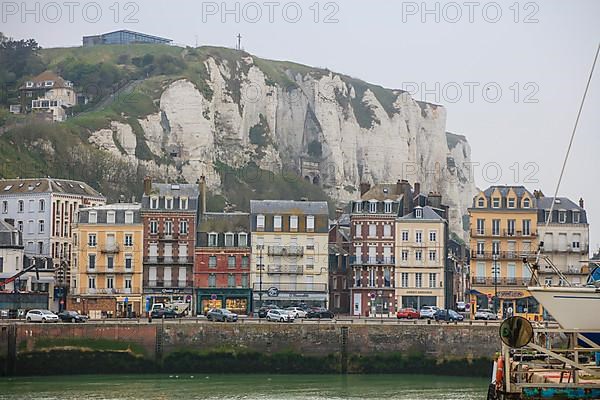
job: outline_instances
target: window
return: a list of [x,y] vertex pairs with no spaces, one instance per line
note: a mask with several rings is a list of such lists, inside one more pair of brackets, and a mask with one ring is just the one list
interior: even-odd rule
[[159,204],[158,197],[151,197],[150,200],[150,208],[153,209],[158,209],[158,202]]
[[436,250],[430,250],[429,253],[429,261],[436,261],[436,254],[437,254]]
[[354,283],[355,281],[355,287],[361,287],[361,271],[360,269],[356,269],[355,272]]
[[369,212],[372,213],[376,213],[377,211],[377,202],[375,201],[370,201],[369,204]]
[[225,246],[228,247],[233,247],[234,245],[234,234],[232,233],[225,233],[224,238],[225,236]]
[[523,201],[523,208],[530,208],[531,204],[531,203],[529,198],[525,198]]
[[423,209],[419,207],[415,209],[415,217],[419,219],[421,219],[423,216]]
[[308,237],[306,242],[306,246],[307,250],[313,250],[315,249],[314,238],[312,237]]
[[415,253],[415,260],[418,261],[422,261],[422,251],[420,250],[416,250]]
[[173,225],[172,221],[165,221],[164,224],[164,234],[169,236],[172,235],[173,231]]
[[355,224],[355,237],[357,238],[361,238],[362,236],[362,224]]
[[274,230],[279,231],[283,230],[282,229],[282,216],[278,215],[275,215],[274,218],[273,222],[274,224]]
[[407,231],[402,231],[401,235],[402,239],[402,241],[408,241],[409,239],[409,231],[405,230]]
[[19,213],[23,213],[24,211],[24,202],[23,200],[19,200],[18,203],[18,211]]
[[500,208],[500,198],[496,198],[498,197],[492,199],[492,208]]
[[429,286],[430,288],[434,288],[436,287],[437,275],[436,273],[430,273],[429,276]]
[[133,235],[131,234],[125,234],[124,239],[124,245],[128,247],[134,246],[133,245]]
[[376,286],[376,282],[375,279],[376,277],[374,268],[369,270],[369,275],[368,286]]
[[385,268],[384,271],[384,286],[387,287],[391,287],[391,275],[390,268]]
[[97,222],[97,212],[95,211],[90,211],[89,214],[89,223],[92,224],[96,224]]
[[23,221],[17,221],[17,226],[19,231],[22,232],[23,232]]
[[39,220],[38,224],[39,226],[39,233],[44,233],[45,229],[45,221],[43,220]]
[[314,216],[310,215],[306,217],[306,223],[307,231],[314,231],[315,227],[315,221]]
[[107,277],[106,280],[106,288],[109,289],[113,289],[114,287],[114,278],[112,277]]
[[35,200],[31,199],[28,203],[28,211],[31,213],[35,211]]
[[369,224],[368,228],[369,230],[369,232],[368,237],[373,238],[377,236],[376,231],[377,226],[374,224]]
[[216,286],[216,274],[210,274],[208,278],[208,286],[211,288],[215,288]]
[[96,263],[96,255],[94,254],[88,254],[88,269],[95,269]]
[[153,220],[151,221],[150,222],[150,234],[157,234],[158,232],[158,221],[154,220]]
[[479,235],[484,235],[485,233],[485,220],[483,219],[477,219],[476,226],[476,233]]
[[133,222],[134,213],[131,211],[126,211],[125,214],[125,224],[132,224]]
[[165,208],[168,209],[173,209],[173,198],[171,197],[166,197],[165,200]]
[[41,242],[38,242],[37,254],[43,254],[43,242],[39,241]]
[[290,230],[293,231],[297,231],[298,229],[298,216],[292,215],[294,216],[290,216]]
[[228,256],[228,268],[232,269],[236,267],[236,257],[234,256]]
[[508,208],[515,208],[516,206],[516,199],[514,198],[509,198],[508,201]]
[[418,243],[422,243],[422,231],[416,231],[415,234],[415,242]]
[[209,233],[208,236],[208,246],[211,247],[217,247],[218,243],[218,234],[216,233]]
[[229,274],[228,277],[228,287],[230,287],[231,288],[236,286],[235,283],[235,275],[233,274]]
[[96,234],[88,234],[88,246],[91,247],[95,247],[97,244],[97,238]]
[[386,201],[384,204],[384,212],[387,213],[392,213],[392,207],[393,203],[390,201]]
[[385,238],[389,238],[392,237],[392,225],[388,224],[385,224],[383,227],[383,235]]
[[403,288],[407,288],[409,284],[408,285],[409,275],[408,273],[402,273],[401,276],[401,285]]
[[209,268],[216,268],[217,264],[217,257],[215,256],[209,256]]
[[493,219],[492,222],[492,235],[495,236],[499,236],[500,234],[500,220],[498,219]]
[[115,213],[114,211],[111,211],[107,212],[107,223],[110,224],[114,224],[115,222]]
[[558,213],[559,219],[559,223],[566,223],[566,211],[562,210],[561,209]]
[[2,204],[2,213],[4,214],[8,213],[8,201],[3,201]]
[[415,287],[420,288],[422,287],[422,273],[416,273],[415,276]]
[[90,289],[94,289],[96,288],[95,277],[89,277],[88,280],[88,288]]
[[528,236],[531,235],[531,220],[523,220],[523,234],[524,236]]
[[402,250],[401,257],[402,261],[406,261],[408,260],[408,256],[409,254],[408,250]]
[[246,247],[248,246],[247,239],[247,233],[239,233],[238,236],[238,247]]
[[241,257],[241,267],[242,269],[246,269],[249,268],[249,256],[244,255],[244,256]]
[[516,220],[513,219],[509,219],[507,222],[507,232],[508,236],[514,236],[515,234],[515,232]]
[[485,206],[485,202],[484,198],[479,198],[478,201],[477,205],[479,208],[483,208]]
[[42,199],[39,200],[38,211],[40,212],[44,212],[45,210],[45,201]]
[[574,241],[573,240],[572,245],[573,250],[576,250],[580,249],[580,242],[578,241]]
[[112,256],[107,256],[107,268],[109,269],[113,269],[114,267],[114,257]]
[[126,254],[125,257],[125,269],[127,270],[131,270],[133,265],[132,266],[133,262],[132,255],[130,254]]
[[477,255],[484,255],[485,242],[477,242]]
[[500,242],[498,241],[493,241],[492,244],[492,254],[495,255],[499,255],[500,253]]
[[188,198],[186,197],[181,197],[180,200],[180,209],[184,210],[188,209]]
[[257,215],[256,220],[256,225],[258,230],[264,230],[265,226],[265,216],[263,215]]
[[436,242],[437,240],[437,231],[430,231],[429,234],[429,241],[432,242]]
[[362,203],[360,202],[356,202],[355,204],[354,211],[358,213],[362,212]]
[[132,289],[132,279],[130,277],[126,277],[125,280],[125,289]]
[[241,277],[241,287],[244,288],[248,288],[249,284],[248,274],[243,274]]

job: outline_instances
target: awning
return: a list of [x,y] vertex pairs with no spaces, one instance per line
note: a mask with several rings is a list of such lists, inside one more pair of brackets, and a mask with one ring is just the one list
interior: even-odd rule
[[[497,297],[500,299],[516,299],[530,297],[531,293],[527,290],[518,288],[513,289],[499,288],[497,291]],[[468,293],[472,295],[491,296],[495,296],[496,292],[494,288],[486,289],[482,288],[478,290],[472,289]]]

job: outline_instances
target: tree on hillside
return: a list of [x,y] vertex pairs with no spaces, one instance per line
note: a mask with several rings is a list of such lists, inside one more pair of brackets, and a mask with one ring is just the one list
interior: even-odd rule
[[0,31],[0,84],[2,88],[7,90],[0,97],[0,103],[6,104],[9,99],[16,96],[17,84],[19,80],[25,76],[33,75],[37,75],[45,69],[45,64],[39,56],[39,51],[41,48],[34,39],[20,40],[15,40],[6,36]]

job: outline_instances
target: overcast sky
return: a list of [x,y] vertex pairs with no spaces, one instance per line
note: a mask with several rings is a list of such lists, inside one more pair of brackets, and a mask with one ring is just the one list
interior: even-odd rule
[[[250,53],[267,58],[294,61],[351,75],[386,87],[410,89],[415,98],[444,104],[448,111],[447,131],[466,135],[471,145],[473,161],[480,164],[475,170],[475,181],[481,189],[493,184],[525,184],[530,190],[541,188],[546,195],[553,194],[576,115],[600,36],[600,0],[559,1],[437,2],[375,0],[289,1],[225,2],[177,1],[148,0],[135,2],[110,0],[78,3],[70,8],[61,1],[55,3],[26,1],[29,15],[19,2],[2,2],[2,31],[16,38],[35,38],[43,47],[80,46],[81,36],[125,28],[168,37],[180,44],[234,46],[238,32],[243,36],[242,45]],[[592,82],[560,193],[576,201],[581,197],[585,199],[591,226],[591,248],[600,246],[600,171],[597,155],[600,145],[600,64]],[[497,164],[502,176],[497,178]]]

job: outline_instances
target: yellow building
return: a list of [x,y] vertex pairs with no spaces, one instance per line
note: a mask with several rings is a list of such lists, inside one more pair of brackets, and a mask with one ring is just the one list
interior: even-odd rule
[[469,208],[470,224],[471,270],[471,312],[485,308],[494,310],[495,303],[499,316],[507,316],[511,310],[514,315],[523,315],[532,319],[538,318],[542,311],[541,308],[526,289],[530,281],[531,273],[529,269],[523,262],[523,257],[536,253],[538,245],[537,230],[537,210],[535,196],[522,186],[492,186],[474,196],[473,207]]
[[119,203],[105,206],[79,209],[78,221],[74,230],[74,241],[73,262],[75,278],[72,285],[68,308],[89,315],[92,319],[119,317],[130,317],[139,316],[145,309],[142,295],[143,249],[143,226],[141,220],[139,204]]

